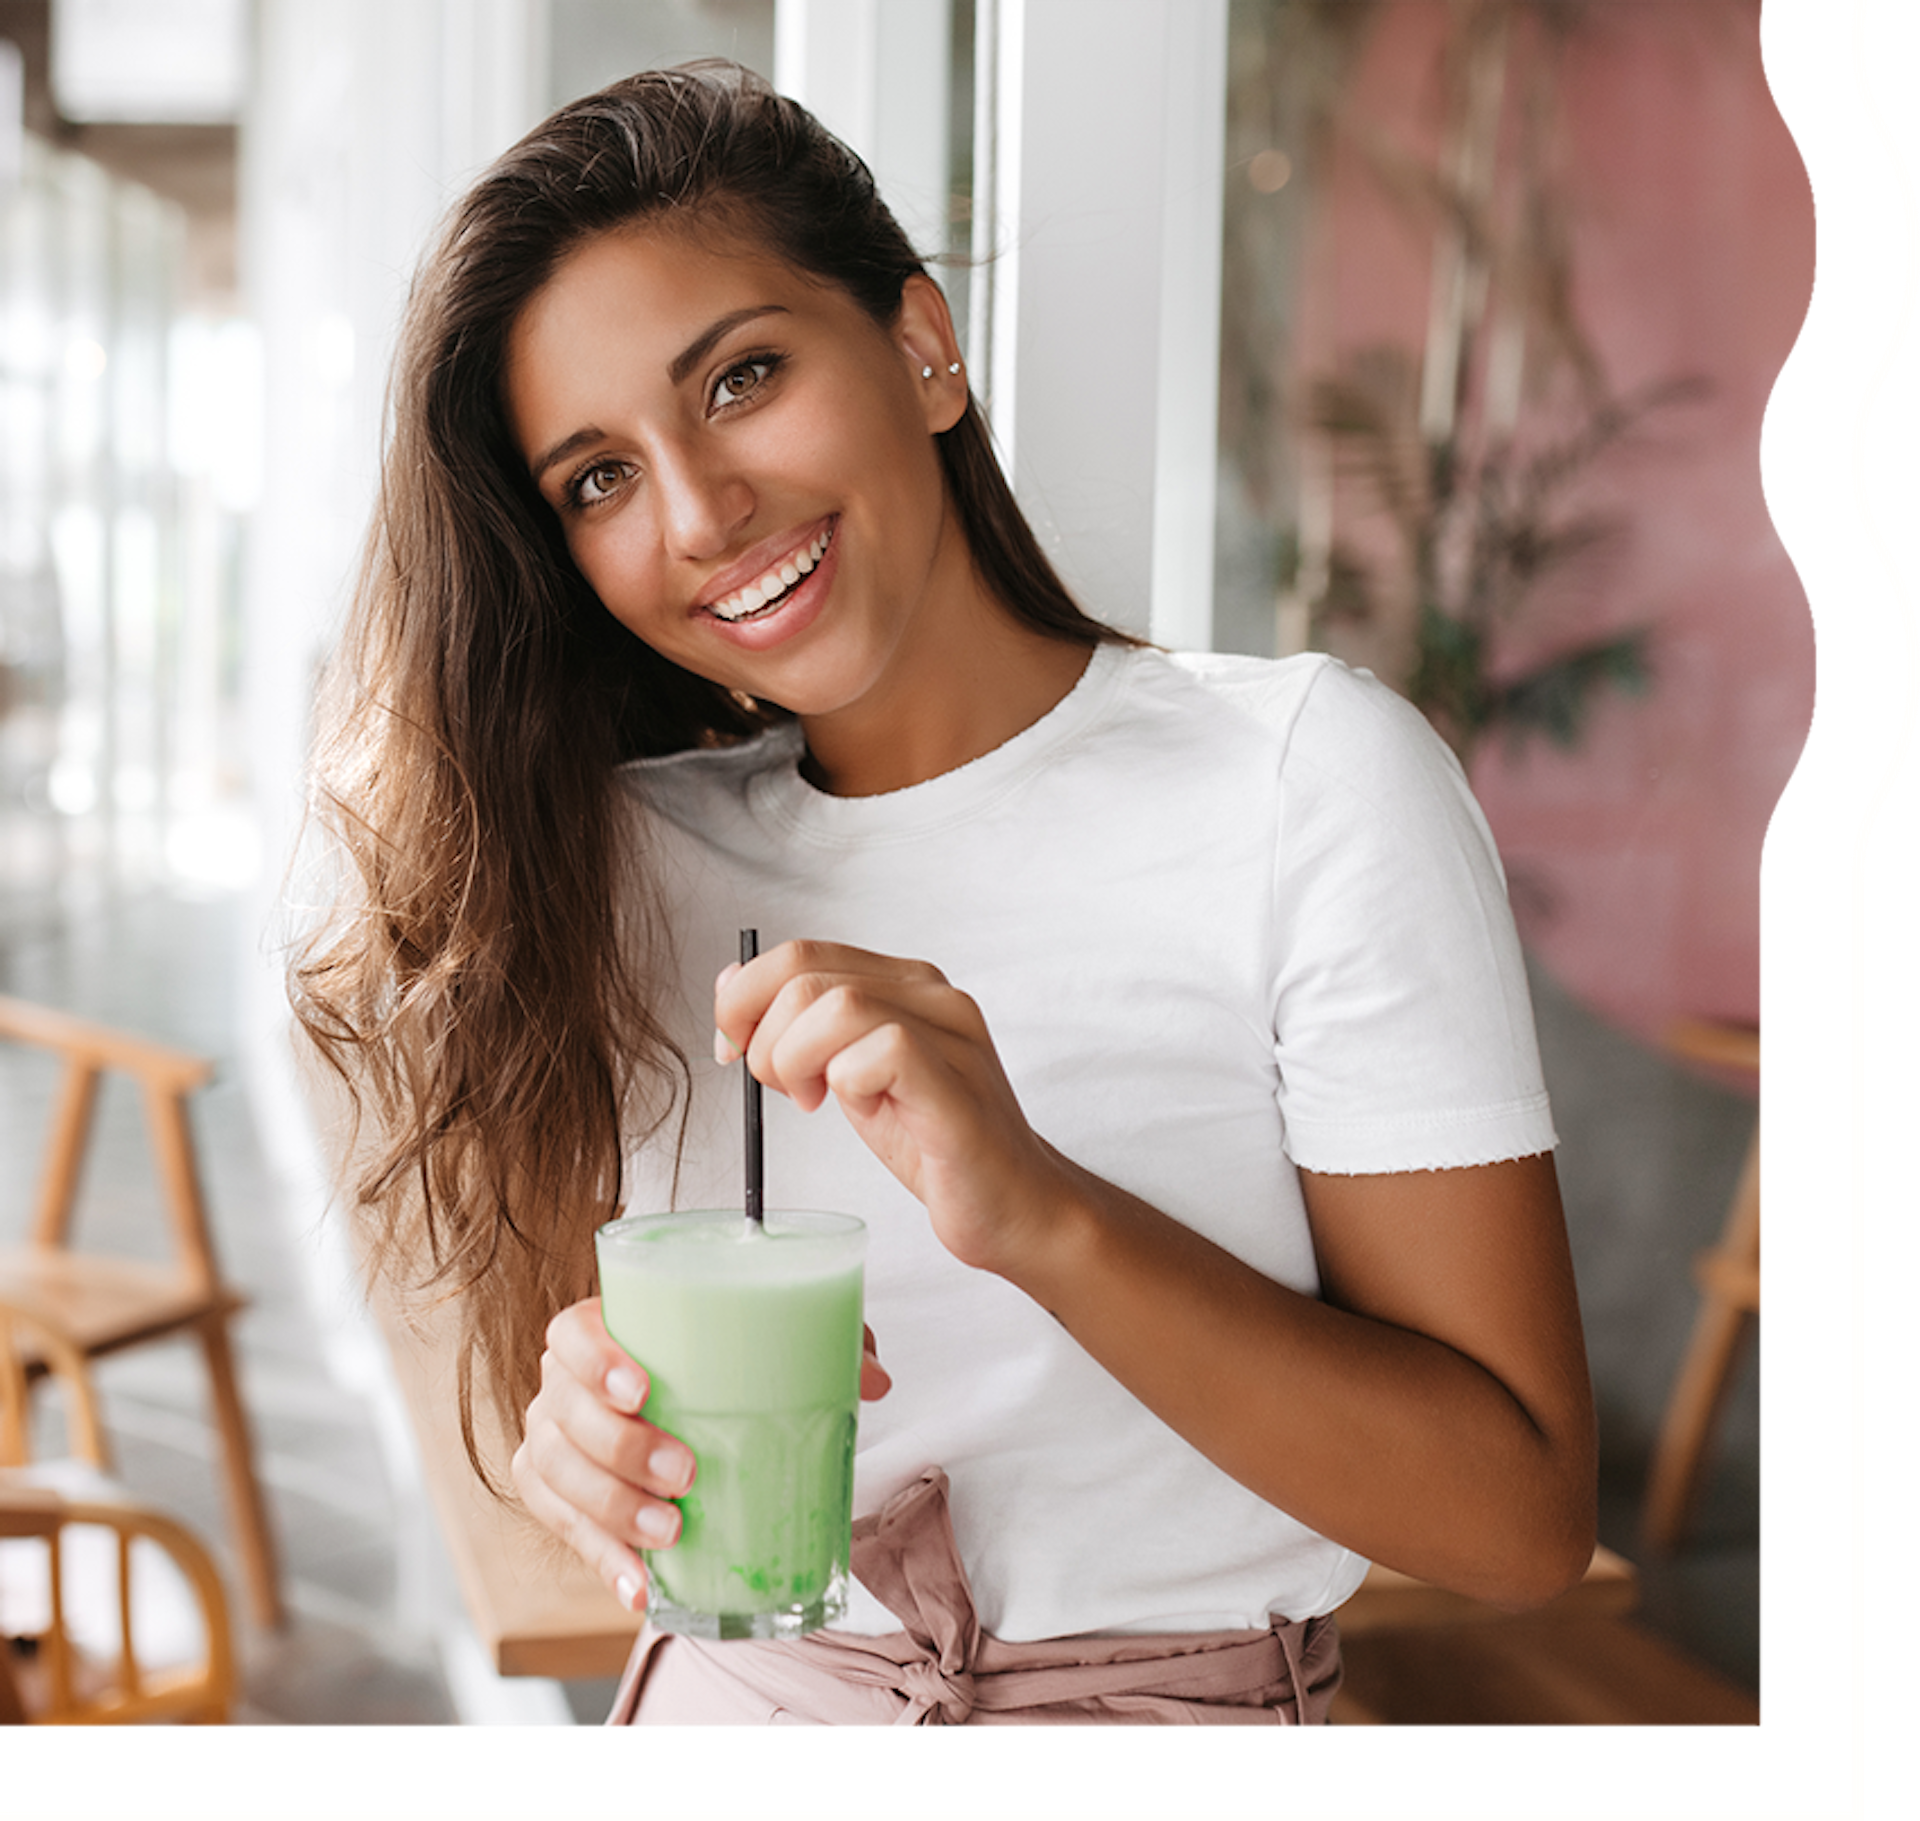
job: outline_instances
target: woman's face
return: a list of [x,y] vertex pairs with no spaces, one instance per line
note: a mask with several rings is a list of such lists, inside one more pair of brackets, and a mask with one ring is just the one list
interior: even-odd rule
[[925,279],[911,280],[896,324],[879,326],[848,295],[750,247],[720,250],[667,228],[610,232],[571,254],[523,312],[510,335],[506,395],[512,430],[539,491],[560,518],[573,559],[610,612],[658,652],[697,674],[808,716],[834,714],[896,684],[946,593],[972,585],[962,537],[949,516],[934,436],[965,411],[965,381],[947,372],[952,334],[938,291]]

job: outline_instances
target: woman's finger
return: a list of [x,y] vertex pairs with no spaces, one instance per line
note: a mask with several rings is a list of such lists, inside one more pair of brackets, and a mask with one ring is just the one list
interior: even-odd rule
[[557,1439],[557,1431],[540,1426],[531,1409],[527,1437],[512,1459],[513,1481],[528,1512],[572,1549],[612,1589],[631,1606],[640,1586],[638,1550],[670,1547],[680,1534],[680,1514],[671,1500],[648,1493]]
[[599,1386],[612,1407],[634,1414],[642,1407],[649,1387],[646,1375],[605,1328],[600,1299],[596,1296],[571,1305],[554,1316],[545,1333],[546,1355],[561,1364],[579,1383]]
[[891,1376],[880,1362],[872,1329],[863,1325],[863,1344],[859,1396],[864,1401],[872,1401],[884,1396],[891,1388]]
[[647,1393],[646,1375],[607,1336],[596,1299],[565,1309],[549,1326],[547,1347],[541,1358],[541,1388],[526,1413],[524,1440],[511,1461],[512,1476],[529,1513],[570,1546],[632,1608],[643,1586],[635,1550],[670,1546],[680,1532],[680,1514],[673,1500],[688,1490],[694,1475],[693,1457],[685,1445],[636,1414]]
[[[690,1451],[676,1439],[646,1423],[634,1423],[651,1387],[646,1373],[606,1331],[599,1298],[589,1298],[562,1311],[550,1323],[541,1364],[543,1388],[553,1387],[552,1415],[578,1445],[610,1467],[627,1470],[631,1479],[676,1497],[690,1481],[695,1465]],[[568,1396],[576,1387],[583,1396]]]
[[969,1022],[953,988],[891,985],[878,991],[866,983],[817,982],[811,977],[786,988],[755,1032],[748,1050],[748,1065],[762,1082],[786,1094],[808,1112],[820,1105],[833,1083],[828,1075],[842,1053],[881,1032],[895,1030],[901,1039],[938,1055],[953,1050],[948,1064],[957,1064],[960,1050],[979,1041],[960,1028]]
[[864,985],[877,991],[931,989],[919,997],[922,1004],[947,986],[946,978],[931,963],[875,954],[841,945],[792,940],[774,947],[748,964],[731,963],[715,980],[716,1056],[724,1062],[738,1058],[784,995],[786,1000],[782,1023],[835,984]]
[[647,1581],[644,1564],[635,1547],[626,1544],[554,1491],[534,1464],[530,1446],[524,1442],[511,1459],[510,1474],[524,1507],[535,1520],[566,1544],[615,1595],[628,1611],[639,1612],[644,1606]]
[[741,1049],[754,1076],[811,1113],[832,1093],[862,1141],[933,1218],[935,1234],[963,1263],[998,1270],[1010,1262],[1006,1238],[1033,1226],[1023,1209],[1052,1188],[1059,1163],[1031,1130],[996,1054],[982,1008],[929,965],[818,944],[792,943],[721,974],[714,993],[722,1054]]
[[684,1443],[641,1417],[611,1405],[598,1387],[578,1380],[554,1354],[542,1355],[542,1388],[527,1412],[527,1437],[557,1460],[563,1452],[574,1453],[623,1484],[669,1499],[684,1493],[694,1477],[694,1459]]

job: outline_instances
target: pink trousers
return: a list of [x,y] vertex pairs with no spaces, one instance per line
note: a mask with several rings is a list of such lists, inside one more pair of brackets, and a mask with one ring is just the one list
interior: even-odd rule
[[1340,1677],[1338,1637],[1332,1619],[1277,1620],[1267,1629],[1006,1643],[981,1630],[951,1528],[945,1473],[933,1468],[853,1529],[852,1564],[856,1575],[905,1625],[905,1630],[871,1637],[827,1630],[793,1642],[709,1642],[642,1630],[624,1675],[607,1724],[1315,1724],[1324,1722]]

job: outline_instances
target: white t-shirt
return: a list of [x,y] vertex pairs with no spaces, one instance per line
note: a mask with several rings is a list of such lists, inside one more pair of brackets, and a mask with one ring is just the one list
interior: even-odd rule
[[[978,1002],[1030,1124],[1061,1151],[1287,1285],[1316,1294],[1316,1268],[1296,1170],[1370,1173],[1477,1164],[1537,1153],[1554,1144],[1520,955],[1494,846],[1454,759],[1414,710],[1373,678],[1316,655],[1272,662],[1104,647],[1051,714],[983,758],[905,791],[834,799],[801,779],[799,730],[790,726],[736,749],[639,762],[622,775],[653,814],[651,853],[677,947],[682,1003],[672,1010],[695,1076],[676,1206],[740,1205],[740,1073],[711,1065],[712,983],[750,924],[766,946],[800,935],[931,961]],[[1044,1310],[1002,1279],[958,1264],[933,1237],[925,1213],[857,1139],[832,1101],[811,1115],[766,1096],[766,1203],[853,1211],[870,1225],[867,1314],[894,1389],[861,1409],[855,1511],[870,1511],[931,1464],[948,1471],[955,1532],[985,1629],[1009,1641],[1097,1632],[1255,1627],[1332,1610],[1358,1586],[1368,1564],[1232,1481],[1123,1389]],[[674,1179],[669,1141],[629,1160],[628,1207],[667,1207]],[[895,1630],[893,1617],[859,1589],[850,1627]]]

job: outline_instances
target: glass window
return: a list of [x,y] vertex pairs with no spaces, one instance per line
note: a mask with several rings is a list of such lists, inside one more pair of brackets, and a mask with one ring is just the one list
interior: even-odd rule
[[557,107],[641,69],[667,66],[700,57],[727,57],[773,79],[775,0],[682,0],[681,4],[636,6],[629,0],[549,0],[552,23],[548,107]]
[[193,630],[232,609],[223,576],[200,573],[190,585],[185,553],[206,537],[210,502],[194,502],[168,428],[186,230],[179,209],[87,160],[27,138],[19,181],[0,200],[0,319],[4,319],[4,434],[0,434],[0,865],[14,888],[57,887],[68,861],[101,860],[133,880],[166,870],[171,815],[220,762],[211,747],[182,739],[181,703],[231,704],[233,679],[219,677],[220,658]]
[[[727,57],[773,80],[776,74],[776,0],[687,0],[679,5],[635,7],[629,0],[551,0],[548,105],[556,107],[640,69],[670,65],[700,57]],[[950,0],[949,15],[947,120],[949,193],[944,234],[920,249],[931,258],[952,260],[951,270],[940,273],[964,347],[967,333],[968,289],[964,264],[969,255],[972,180],[974,0]],[[849,56],[871,59],[875,46],[849,47]],[[869,27],[878,32],[886,21],[869,14]]]
[[1340,22],[1360,17],[1362,9],[1319,9],[1332,15],[1322,24],[1305,8],[1263,0],[1235,0],[1229,11],[1226,182],[1222,190],[1221,455],[1217,501],[1215,643],[1219,649],[1270,657],[1306,648],[1310,638],[1301,568],[1301,520],[1315,517],[1302,468],[1292,362],[1305,290],[1303,267],[1317,152],[1324,138],[1317,101],[1342,61]]

